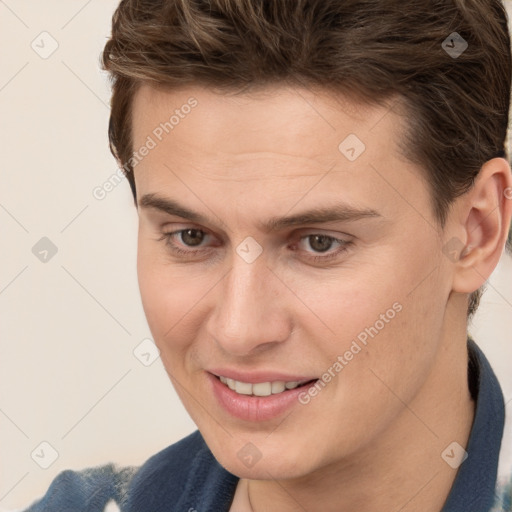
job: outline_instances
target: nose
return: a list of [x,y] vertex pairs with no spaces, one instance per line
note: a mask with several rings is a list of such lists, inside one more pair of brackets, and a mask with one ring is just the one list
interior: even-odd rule
[[249,264],[236,255],[232,267],[217,289],[216,303],[207,322],[207,331],[224,352],[234,356],[246,356],[258,352],[266,347],[285,341],[290,335],[292,330],[292,320],[285,304],[286,296],[283,290],[283,285],[266,266],[265,260],[261,257]]

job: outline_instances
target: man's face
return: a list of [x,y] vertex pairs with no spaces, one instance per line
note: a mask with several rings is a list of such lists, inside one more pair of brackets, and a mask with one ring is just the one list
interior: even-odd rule
[[442,241],[432,213],[428,189],[419,169],[401,157],[397,148],[404,120],[388,108],[363,106],[322,93],[278,87],[257,95],[219,95],[199,87],[167,92],[144,86],[138,91],[133,104],[133,149],[150,148],[135,169],[139,218],[138,273],[144,309],[163,362],[183,402],[216,458],[230,471],[240,476],[263,479],[300,477],[344,458],[348,463],[392,431],[408,403],[425,393],[439,359],[445,309],[451,288],[449,260],[441,254]]

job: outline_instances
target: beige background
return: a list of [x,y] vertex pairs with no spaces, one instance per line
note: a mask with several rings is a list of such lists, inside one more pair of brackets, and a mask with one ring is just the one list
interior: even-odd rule
[[[120,183],[101,201],[91,193],[117,171],[108,149],[107,133],[109,90],[105,75],[98,69],[99,55],[110,29],[110,18],[118,0],[81,0],[54,1],[0,0],[0,42],[3,50],[0,77],[1,158],[0,207],[2,262],[0,269],[0,355],[0,511],[16,510],[43,494],[56,474],[66,468],[76,469],[113,461],[122,465],[141,464],[149,456],[195,429],[174,393],[159,359],[147,367],[132,352],[149,335],[139,298],[136,277],[136,214],[127,182]],[[511,348],[512,304],[512,259],[505,256],[493,277],[471,331],[488,354],[503,384],[509,412],[512,405]],[[49,238],[59,251],[44,264],[32,253],[33,246],[43,237]],[[41,467],[52,462],[52,449],[41,442],[49,443],[59,456],[46,470]]]

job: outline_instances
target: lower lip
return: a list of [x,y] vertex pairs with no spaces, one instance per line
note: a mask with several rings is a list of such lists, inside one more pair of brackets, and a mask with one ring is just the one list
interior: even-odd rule
[[312,383],[289,390],[284,391],[278,394],[274,394],[264,397],[259,397],[251,395],[245,395],[239,394],[232,390],[212,374],[207,374],[213,389],[213,393],[222,407],[234,417],[247,421],[258,422],[270,420],[278,417],[298,403],[298,396],[314,384]]

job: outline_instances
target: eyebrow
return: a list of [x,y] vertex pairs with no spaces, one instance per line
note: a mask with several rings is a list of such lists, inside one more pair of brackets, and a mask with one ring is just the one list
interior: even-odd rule
[[[359,208],[345,204],[340,204],[332,206],[316,208],[293,215],[282,217],[274,217],[260,224],[261,229],[268,232],[276,232],[291,227],[309,224],[318,224],[330,222],[346,222],[355,221],[366,218],[373,218],[382,217],[376,210],[365,208]],[[212,220],[208,217],[189,209],[172,199],[162,197],[155,194],[147,194],[142,196],[138,204],[143,208],[151,208],[201,224],[213,224]]]

